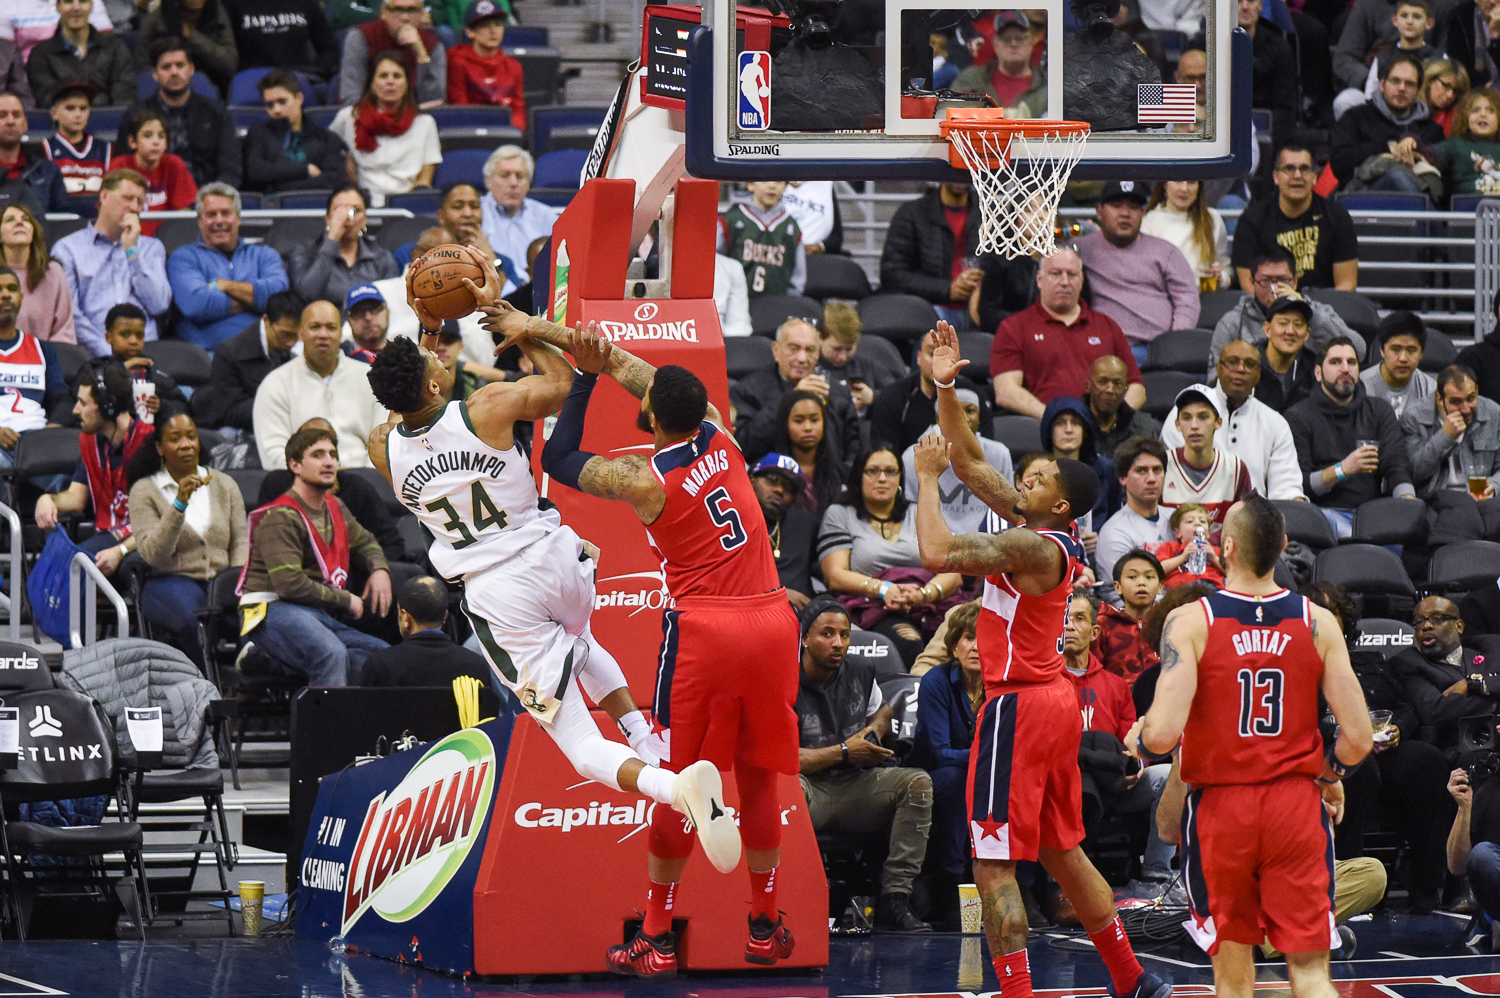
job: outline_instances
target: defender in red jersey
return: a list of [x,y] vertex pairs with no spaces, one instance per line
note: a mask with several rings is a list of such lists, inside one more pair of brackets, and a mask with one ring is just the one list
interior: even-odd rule
[[[1373,733],[1361,687],[1351,667],[1338,620],[1327,610],[1280,588],[1273,579],[1275,563],[1286,542],[1283,516],[1269,500],[1254,494],[1229,509],[1222,536],[1227,588],[1171,612],[1162,628],[1160,676],[1151,708],[1127,736],[1127,746],[1144,759],[1160,762],[1181,740],[1181,776],[1192,788],[1183,811],[1181,838],[1191,913],[1188,930],[1213,959],[1217,994],[1251,998],[1256,980],[1252,948],[1266,939],[1286,955],[1290,985],[1295,998],[1335,998],[1329,975],[1329,949],[1339,945],[1332,909],[1333,823],[1343,816],[1343,778],[1371,752]],[[1320,692],[1339,723],[1339,737],[1325,755],[1318,728]]]
[[[660,556],[673,605],[666,613],[655,702],[656,724],[670,729],[668,770],[677,771],[703,758],[734,772],[740,795],[740,830],[753,888],[746,962],[768,965],[790,956],[794,943],[775,906],[781,835],[776,774],[795,775],[799,769],[797,719],[794,711],[799,665],[797,620],[778,577],[766,527],[744,460],[698,378],[680,366],[657,369],[587,331],[574,330],[566,343],[580,372],[543,452],[542,466],[553,478],[596,496],[628,502],[646,526],[650,542]],[[611,948],[607,965],[617,973],[643,977],[676,973],[675,942],[671,929],[672,898],[694,841],[679,818],[659,808],[650,830],[648,906],[641,930],[628,944]],[[589,396],[598,372],[606,372],[643,401],[638,425],[654,437],[655,454],[610,460],[578,450]],[[530,319],[527,334],[545,339],[553,325]]]
[[985,461],[952,386],[965,362],[959,359],[954,331],[940,322],[931,371],[937,383],[939,427],[951,442],[951,467],[967,487],[1020,528],[994,534],[953,535],[944,520],[939,500],[939,475],[950,465],[950,446],[938,437],[923,438],[914,457],[919,483],[917,530],[924,569],[986,577],[977,634],[987,700],[978,712],[968,785],[975,876],[983,904],[983,918],[1003,998],[1028,998],[1032,993],[1026,946],[1026,912],[1015,879],[1018,860],[1039,860],[1072,902],[1111,975],[1111,993],[1132,998],[1168,998],[1172,986],[1151,974],[1143,972],[1127,939],[1113,902],[1113,891],[1079,846],[1083,839],[1080,778],[1077,761],[1082,723],[1073,684],[1064,675],[1063,632],[1075,582],[1086,555],[1071,531],[1074,512],[1092,509],[1100,487],[1096,473],[1082,462],[1063,459],[1036,464],[1017,490]]

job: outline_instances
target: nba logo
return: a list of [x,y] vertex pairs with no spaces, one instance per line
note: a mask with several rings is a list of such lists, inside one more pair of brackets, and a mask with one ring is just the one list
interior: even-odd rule
[[744,130],[765,130],[769,128],[771,59],[767,51],[746,51],[739,53],[739,75],[738,126]]

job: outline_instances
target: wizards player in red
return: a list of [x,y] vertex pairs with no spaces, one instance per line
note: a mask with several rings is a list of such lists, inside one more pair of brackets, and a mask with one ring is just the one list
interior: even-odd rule
[[[1371,752],[1373,733],[1361,687],[1352,669],[1340,625],[1330,612],[1278,586],[1272,574],[1286,540],[1283,516],[1273,503],[1255,493],[1228,511],[1223,532],[1226,589],[1172,611],[1162,628],[1160,676],[1151,708],[1127,736],[1127,746],[1142,758],[1159,761],[1181,741],[1181,776],[1192,788],[1182,814],[1183,863],[1190,902],[1189,932],[1212,957],[1217,995],[1252,998],[1255,981],[1253,948],[1266,939],[1285,954],[1291,991],[1296,998],[1335,998],[1329,972],[1329,949],[1340,944],[1333,922],[1333,837],[1329,818],[1342,818],[1342,779]],[[1339,736],[1325,754],[1318,726],[1320,691],[1339,725]]]
[[[740,832],[747,854],[752,891],[746,961],[768,965],[790,956],[795,941],[778,914],[775,901],[781,837],[778,773],[798,773],[798,734],[794,703],[798,685],[798,624],[778,577],[764,520],[741,454],[697,376],[678,366],[655,368],[587,331],[573,330],[566,341],[579,371],[542,454],[542,467],[553,478],[589,494],[628,502],[648,529],[648,539],[661,558],[674,608],[663,614],[664,633],[655,700],[656,723],[670,730],[670,759],[664,767],[675,772],[703,758],[726,770],[733,767],[740,796]],[[648,847],[649,900],[642,928],[629,943],[611,948],[607,962],[614,972],[635,976],[671,975],[677,966],[671,923],[674,892],[694,843],[680,816],[660,807],[653,816]],[[590,393],[599,372],[606,372],[642,401],[637,425],[654,437],[654,456],[610,459],[579,450]],[[526,323],[527,335],[554,342],[563,328],[534,317]]]
[[942,438],[924,437],[914,456],[919,485],[917,529],[923,568],[985,577],[977,637],[987,699],[976,720],[976,732],[970,756],[968,796],[975,876],[995,969],[1005,998],[1028,998],[1033,993],[1026,951],[1027,915],[1015,879],[1016,862],[1038,859],[1069,897],[1111,975],[1111,992],[1119,998],[1168,998],[1172,985],[1141,968],[1114,907],[1113,892],[1080,847],[1084,837],[1077,759],[1083,724],[1072,683],[1064,675],[1064,627],[1073,589],[1087,556],[1071,529],[1078,514],[1091,510],[1098,496],[1099,478],[1089,466],[1067,458],[1036,464],[1017,490],[986,462],[954,391],[955,376],[967,362],[959,359],[955,333],[940,322],[931,370],[938,389],[938,425],[951,443],[951,464],[959,479],[1002,516],[1021,525],[1001,533],[954,536],[943,519],[938,478],[950,464],[950,446]]

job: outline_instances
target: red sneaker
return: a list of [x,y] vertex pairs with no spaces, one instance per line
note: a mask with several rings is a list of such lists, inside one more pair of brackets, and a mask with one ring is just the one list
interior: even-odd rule
[[780,917],[774,924],[767,917],[762,916],[749,919],[749,937],[747,941],[745,958],[746,962],[761,965],[772,965],[778,960],[786,959],[792,954],[795,943],[793,935]]
[[626,976],[642,977],[675,978],[678,967],[673,934],[669,931],[655,937],[649,936],[639,931],[628,943],[611,947],[607,954],[607,967],[615,973]]

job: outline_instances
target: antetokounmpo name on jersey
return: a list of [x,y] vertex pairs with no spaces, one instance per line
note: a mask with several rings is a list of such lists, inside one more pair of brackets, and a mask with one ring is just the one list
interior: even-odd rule
[[400,491],[401,502],[414,510],[418,508],[422,487],[440,475],[453,472],[471,472],[497,479],[507,464],[504,458],[482,452],[462,451],[446,451],[434,455],[414,467],[402,481]]

